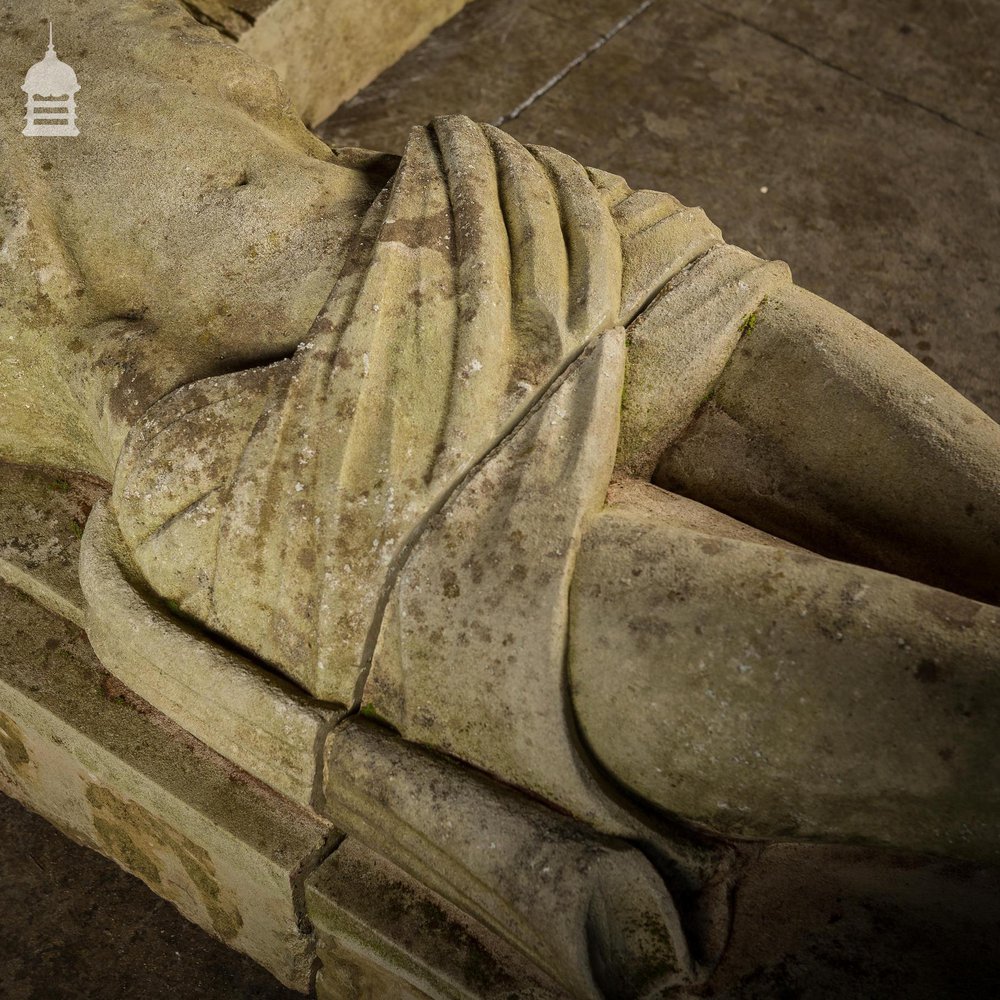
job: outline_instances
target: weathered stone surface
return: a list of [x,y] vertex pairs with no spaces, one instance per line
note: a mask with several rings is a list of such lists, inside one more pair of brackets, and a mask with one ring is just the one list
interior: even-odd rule
[[665,450],[652,481],[824,554],[870,565],[998,605],[1000,598],[1000,427],[922,364],[857,319],[800,288],[775,288],[746,319],[746,326],[726,368],[692,420]]
[[[641,851],[626,840],[603,836],[528,796],[519,793],[458,762],[407,743],[382,726],[352,718],[331,735],[326,750],[326,810],[344,830],[464,913],[463,923],[479,922],[517,952],[540,975],[574,997],[643,996],[653,990],[690,982],[696,974],[674,903],[661,874]],[[412,958],[398,941],[399,954],[385,963],[405,977]],[[369,933],[363,950],[371,950],[374,938]],[[376,915],[373,934],[383,921]]]
[[339,1000],[346,997],[394,998],[429,997],[439,1000],[504,1000],[513,996],[527,1000],[550,1000],[565,993],[555,984],[539,982],[539,973],[483,926],[383,858],[348,838],[306,882],[307,911],[317,934],[317,956],[321,964],[316,980],[319,1000]]
[[324,736],[341,714],[308,699],[302,692],[255,661],[192,631],[190,624],[127,573],[128,558],[114,522],[102,501],[89,518],[81,549],[80,574],[87,601],[86,633],[105,666],[132,690],[207,745],[276,790],[305,806],[311,805]]
[[624,387],[616,473],[648,481],[667,448],[684,432],[709,395],[764,297],[791,283],[788,267],[781,262],[765,262],[739,249],[724,244],[705,248],[682,277],[633,322],[628,331],[629,377]]
[[[323,737],[340,714],[305,697],[301,691],[246,657],[194,635],[177,611],[150,593],[121,567],[130,564],[115,527],[106,514],[107,487],[96,480],[70,472],[6,464],[0,465],[0,578],[85,630],[106,667],[121,681],[187,731],[260,780],[305,806],[312,801]],[[81,561],[83,526],[87,523],[88,541]],[[88,522],[95,500],[99,506]]]
[[183,914],[232,946],[254,957],[287,984],[306,992],[310,985],[314,948],[301,909],[304,874],[328,851],[336,835],[328,824],[269,790],[197,742],[137,698],[100,667],[81,632],[5,584],[0,585],[0,786],[75,838],[107,854],[176,905]]
[[[111,505],[135,564],[152,588],[201,623],[268,662],[318,697],[356,708],[392,581],[427,521],[470,472],[540,401],[585,347],[610,329],[629,321],[645,302],[720,237],[705,215],[656,192],[634,192],[619,178],[583,166],[551,149],[521,147],[498,130],[456,115],[416,129],[395,175],[364,216],[339,278],[305,341],[290,359],[191,383],[162,398],[137,420],[121,451]],[[574,490],[589,490],[595,507],[606,484],[594,463],[585,463],[574,479]],[[620,386],[615,382],[594,404],[613,438]],[[575,406],[589,406],[594,387],[587,383],[572,391]],[[549,478],[568,454],[565,442]],[[569,489],[550,481],[553,494]]]
[[[206,376],[295,350],[327,297],[361,213],[384,181],[310,135],[289,104],[273,72],[194,19],[180,3],[59,1],[45,12],[72,43],[60,50],[85,83],[78,100],[80,135],[71,141],[22,137],[15,129],[25,110],[17,87],[3,88],[0,109],[7,128],[1,164],[0,342],[5,346],[0,373],[0,453],[5,459],[87,470],[110,482],[121,442],[134,420],[165,392],[189,381],[192,368]],[[43,15],[23,6],[6,7],[4,64],[11,80],[38,59],[48,33]]]
[[[1000,789],[992,724],[1000,707],[1000,610],[873,569],[832,562],[749,529],[718,512],[643,484],[618,491],[584,538],[572,590],[569,672],[577,718],[588,746],[610,772],[633,777],[627,782],[636,795],[737,837],[861,841],[994,863],[1000,860]],[[609,612],[620,604],[632,609],[620,617]]]
[[263,0],[232,3],[227,0],[188,0],[187,5],[199,20],[216,28],[250,55],[276,71],[297,112],[309,125],[322,120],[463,6],[468,0]]
[[[443,112],[460,111],[482,121],[498,121],[521,142],[543,142],[626,177],[635,185],[669,191],[686,204],[703,205],[731,242],[763,257],[790,261],[799,284],[846,309],[906,348],[995,419],[1000,419],[1000,384],[992,375],[1000,366],[1000,282],[995,247],[1000,240],[999,194],[989,180],[1000,171],[1000,146],[995,142],[1000,91],[993,40],[1000,32],[1000,9],[990,0],[928,4],[905,0],[794,1],[724,0],[683,5],[600,0],[476,0],[319,127],[330,143],[402,150],[410,124]],[[603,45],[600,37],[630,12],[639,15]]]
[[108,493],[108,487],[99,481],[64,471],[0,463],[0,579],[26,592],[48,609],[83,628],[87,607],[79,584],[79,544],[87,517],[94,503]]
[[[378,853],[504,938],[570,992],[587,996],[688,983],[704,971],[686,937],[707,883],[724,892],[728,872],[713,834],[857,838],[991,858],[999,839],[989,707],[997,701],[996,609],[958,594],[996,599],[999,429],[877,334],[791,287],[786,269],[725,246],[704,214],[547,148],[522,146],[500,131],[456,117],[415,129],[403,159],[321,148],[290,113],[274,78],[168,4],[123,2],[89,34],[96,52],[121,34],[127,59],[95,56],[94,120],[74,160],[36,170],[37,144],[14,146],[3,178],[10,191],[0,332],[52,382],[54,422],[29,420],[39,384],[9,375],[1,453],[53,455],[114,480],[112,502],[90,515],[81,563],[89,630],[108,666],[212,745],[302,802],[311,801],[313,770],[324,737],[326,813]],[[936,757],[908,736],[851,812],[816,777],[815,719],[839,730],[821,745],[833,787],[873,752],[893,690],[941,747]],[[757,679],[742,647],[764,641],[775,670],[806,663],[799,685],[833,677],[822,704]],[[694,764],[689,715],[723,746],[748,732],[772,737],[762,765],[745,769],[738,752]],[[747,697],[734,714],[678,693],[698,655],[717,684]],[[123,81],[164,120],[121,128],[114,104]],[[915,650],[917,682],[954,672],[958,691],[936,701],[898,677]],[[330,714],[266,674],[268,666],[341,707]],[[525,859],[545,855],[561,875],[541,891]],[[362,706],[383,720],[381,730],[340,716]],[[693,505],[695,497],[742,517],[742,526]],[[731,810],[718,795],[736,783],[747,807]],[[634,477],[600,510],[616,470]],[[504,849],[486,855],[481,834],[493,824]],[[739,591],[714,556],[734,553]],[[157,136],[167,124],[180,138],[168,156]],[[91,29],[74,6],[65,14],[82,34]],[[770,543],[762,528],[810,550]],[[216,687],[235,694],[220,717]],[[894,577],[828,556],[912,575]],[[703,843],[683,823],[709,828]]]
[[[571,366],[551,394],[479,468],[428,525],[403,570],[390,601],[364,694],[364,705],[410,739],[456,756],[607,829],[619,829],[575,745],[571,720],[565,714],[562,668],[567,627],[567,595],[582,522],[601,508],[613,465],[624,362],[624,330],[610,331]],[[452,681],[442,693],[438,674],[445,649]]]
[[[775,39],[710,11],[705,5],[684,9],[655,5],[656,24],[640,19],[620,41],[555,89],[554,112],[546,113],[543,99],[529,111],[531,126],[543,140],[564,128],[562,143],[591,140],[596,152],[585,158],[646,175],[673,188],[711,182],[697,198],[722,213],[750,247],[781,230],[778,246],[794,244],[796,269],[868,306],[929,361],[932,340],[938,364],[950,364],[949,344],[961,342],[961,329],[977,331],[984,348],[993,332],[982,291],[982,276],[990,274],[991,258],[974,252],[991,241],[987,208],[992,189],[977,180],[976,170],[991,162],[988,156],[977,157],[969,139],[906,100],[894,101],[858,100],[854,92],[865,86]],[[948,4],[922,9],[914,33],[881,39],[855,67],[860,74],[875,68],[891,75],[907,60],[884,59],[885,42],[898,54],[922,33],[947,41],[947,32],[924,31],[928,23],[960,22]],[[964,974],[946,976],[870,978],[847,996],[926,995],[935,999],[967,984]],[[805,962],[779,963],[738,994],[771,998],[796,981],[800,990],[827,993],[828,979],[812,976],[809,956]],[[972,948],[957,948],[932,934],[902,941],[901,950],[939,954],[940,967],[967,971]],[[788,34],[813,48],[850,8],[869,14],[864,4],[847,2],[835,13],[817,6],[804,21],[809,33]],[[751,916],[768,939],[787,911],[767,892]],[[917,282],[871,281],[870,268],[883,264],[890,270],[916,266]],[[965,293],[960,310],[948,311],[948,323],[940,323],[941,308],[960,278]],[[816,865],[798,884],[788,877],[798,902],[825,872]],[[729,522],[723,532],[709,511],[703,520],[718,533],[747,537],[751,529]],[[937,61],[911,57],[919,79],[933,78]],[[767,18],[776,33],[793,26],[773,4]],[[668,142],[634,141],[637,127],[662,136],[667,128]],[[778,179],[767,196],[757,194],[761,170]],[[972,384],[990,388],[990,364],[980,364]],[[641,74],[647,83],[643,100],[633,110],[635,77]],[[871,940],[883,940],[882,914],[871,916]],[[887,24],[904,5],[891,2],[879,9]],[[863,978],[872,957],[866,948],[854,967]],[[818,959],[846,968],[834,946]],[[831,939],[836,946],[839,912],[831,902]],[[933,119],[938,129],[914,128],[914,115]],[[890,137],[882,147],[869,137],[882,127]],[[677,500],[661,497],[682,526]],[[955,268],[955,246],[973,249]],[[878,150],[891,145],[898,151],[878,164]],[[538,51],[509,42],[516,32],[502,37],[530,58]],[[928,280],[945,261],[947,281]],[[540,58],[532,68],[544,82],[549,76]],[[503,0],[512,29],[517,5]],[[729,117],[742,115],[747,124],[728,127]],[[750,16],[749,4],[725,5]],[[547,38],[538,50],[559,53]],[[395,106],[398,118],[410,118],[406,106]],[[874,161],[871,170],[857,168],[859,159]],[[983,4],[965,5],[983,19]],[[887,160],[898,169],[879,177]],[[559,38],[577,37],[569,24]],[[743,317],[727,316],[724,321],[735,326]],[[624,94],[629,112],[617,113]],[[708,70],[697,62],[708,50]],[[991,996],[995,979],[980,990]],[[663,91],[662,106],[655,97],[658,83]],[[766,127],[780,117],[781,130]],[[495,53],[500,32],[489,41]],[[767,67],[780,67],[769,79]]]

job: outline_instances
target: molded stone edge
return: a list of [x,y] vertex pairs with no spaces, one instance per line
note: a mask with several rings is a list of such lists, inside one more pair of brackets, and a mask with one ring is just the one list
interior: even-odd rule
[[252,661],[196,633],[144,591],[134,575],[125,571],[129,560],[113,517],[102,500],[95,506],[87,522],[80,554],[80,578],[88,604],[87,633],[102,663],[136,693],[211,748],[292,800],[310,807],[316,782],[318,750],[331,726],[341,717],[344,711],[318,704],[291,684]]
[[139,699],[100,667],[81,630],[49,613],[20,592],[0,582],[0,789],[51,821],[70,837],[109,857],[177,906],[182,914],[234,948],[254,958],[288,986],[307,993],[313,986],[315,942],[303,905],[304,877],[339,843],[340,835],[330,824],[290,802],[199,743]]

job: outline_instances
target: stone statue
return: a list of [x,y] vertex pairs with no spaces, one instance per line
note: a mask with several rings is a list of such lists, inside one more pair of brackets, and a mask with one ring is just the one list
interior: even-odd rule
[[[323,805],[358,837],[498,934],[572,995],[653,996],[691,978],[712,947],[695,903],[731,843],[744,838],[864,842],[992,862],[1000,857],[1000,779],[993,732],[1000,702],[1000,428],[925,367],[862,323],[793,284],[787,268],[727,245],[702,211],[459,116],[415,128],[402,158],[324,146],[296,120],[272,75],[168,2],[121,2],[87,23],[87,3],[53,16],[61,38],[86,39],[89,60],[74,60],[90,99],[73,142],[6,139],[3,161],[1,448],[4,459],[84,469],[112,486],[87,525],[81,564],[95,647],[113,674],[134,626],[103,606],[102,590],[117,571],[198,641],[231,649],[341,713],[326,763]],[[159,669],[179,655],[164,638]]]

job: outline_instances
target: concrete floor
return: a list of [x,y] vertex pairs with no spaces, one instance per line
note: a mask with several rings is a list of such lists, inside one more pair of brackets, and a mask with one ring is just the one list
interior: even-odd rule
[[[996,56],[1000,7],[994,0],[729,0],[475,0],[466,10],[322,125],[330,142],[400,150],[409,124],[455,110],[501,124],[520,140],[552,144],[593,165],[621,173],[636,185],[663,189],[707,211],[733,243],[789,262],[798,281],[887,333],[1000,420],[1000,64]],[[991,996],[1000,992],[1000,880],[995,874],[908,859],[883,860],[859,851],[820,856],[792,851],[763,857],[738,901],[733,950],[707,995],[741,1000]],[[72,843],[12,801],[0,797],[0,997],[12,1000],[155,998],[222,1000],[293,997],[257,966],[212,940],[113,864]]]
[[556,146],[587,164],[620,173],[634,186],[661,189],[705,210],[727,239],[761,256],[787,260],[798,283],[829,299],[890,336],[993,416],[1000,419],[1000,70],[1000,5],[992,0],[541,0],[478,0],[324,123],[320,131],[329,142],[401,150],[410,124],[456,110],[501,125],[519,140]]

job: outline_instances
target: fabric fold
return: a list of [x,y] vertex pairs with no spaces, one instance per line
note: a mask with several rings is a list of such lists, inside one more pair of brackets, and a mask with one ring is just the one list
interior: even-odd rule
[[[211,379],[178,390],[144,416],[122,453],[113,502],[123,533],[150,585],[188,614],[277,669],[321,699],[356,707],[393,580],[425,524],[477,464],[516,427],[586,347],[664,285],[688,252],[716,239],[717,230],[666,195],[631,192],[623,182],[545,147],[525,147],[498,129],[456,115],[413,130],[397,171],[366,214],[328,301],[294,356],[278,364]],[[658,269],[652,265],[657,239],[665,250]]]

